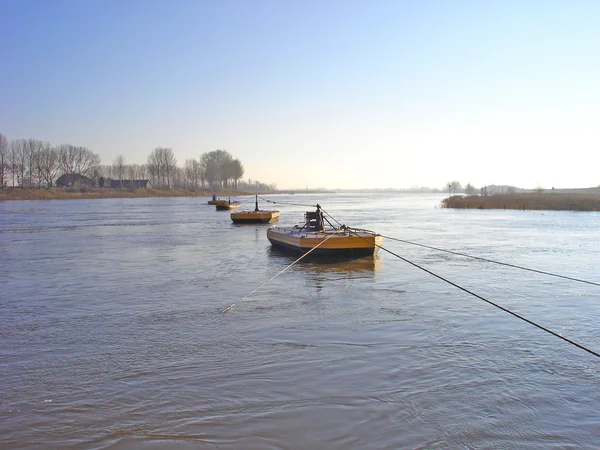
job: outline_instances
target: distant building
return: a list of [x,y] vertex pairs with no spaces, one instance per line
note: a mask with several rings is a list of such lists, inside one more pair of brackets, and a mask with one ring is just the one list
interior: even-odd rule
[[58,178],[56,182],[56,187],[80,187],[82,186],[93,187],[94,183],[91,179],[85,176],[77,174],[64,174]]
[[151,189],[153,184],[148,180],[111,180],[109,188],[127,188],[132,187],[138,188]]

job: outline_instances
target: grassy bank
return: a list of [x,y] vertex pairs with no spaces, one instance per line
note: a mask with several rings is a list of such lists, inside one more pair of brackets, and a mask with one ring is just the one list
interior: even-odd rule
[[512,194],[481,196],[454,196],[447,198],[442,201],[443,206],[448,208],[469,209],[506,209],[529,210],[556,210],[579,211],[600,211],[600,194],[570,194],[548,193],[523,193],[521,194]]
[[[31,189],[11,188],[0,189],[0,200],[47,200],[80,199],[117,198],[172,197],[209,197],[213,195],[209,190],[202,190],[194,191],[182,189],[159,190],[157,189],[139,189],[133,190],[124,188],[122,189],[98,188],[72,188]],[[219,198],[224,198],[245,195],[252,195],[252,193],[230,189],[223,189],[218,192]]]

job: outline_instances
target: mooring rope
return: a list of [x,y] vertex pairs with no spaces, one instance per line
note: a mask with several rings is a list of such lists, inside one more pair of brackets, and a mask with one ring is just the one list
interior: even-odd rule
[[343,226],[340,222],[335,219],[332,215],[328,213],[324,210],[321,207],[321,211],[326,215],[332,219],[334,221],[340,226]]
[[422,247],[438,251],[443,252],[487,262],[506,266],[519,269],[533,272],[569,280],[593,285],[600,286],[600,283],[576,278],[539,270],[493,260],[481,257],[474,256],[454,251],[434,247],[409,241],[382,235],[384,238],[408,244]]
[[315,250],[336,234],[337,233],[333,233],[323,240],[317,245],[312,248],[272,277],[250,292],[243,297],[238,300],[228,307],[221,312],[225,313],[232,309],[236,304],[242,301],[277,277]]
[[[373,242],[374,245],[383,250],[421,270],[455,287],[477,298],[486,302],[491,305],[520,319],[540,329],[573,345],[599,358],[600,358],[600,354],[580,344],[565,337],[514,312],[473,292],[427,269],[381,246]],[[369,242],[369,240],[350,230],[354,234]]]
[[315,205],[311,205],[294,203],[290,202],[275,201],[264,198],[259,196],[260,199],[270,203],[276,204],[280,204],[296,206],[314,208],[318,207]]

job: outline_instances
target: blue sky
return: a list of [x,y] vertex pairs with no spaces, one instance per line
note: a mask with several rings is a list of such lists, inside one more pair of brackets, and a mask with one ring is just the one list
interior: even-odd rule
[[103,164],[110,164],[121,153],[128,163],[144,163],[155,147],[170,147],[180,163],[214,149],[225,149],[244,164],[246,177],[288,188],[404,188],[414,186],[442,187],[451,179],[476,185],[510,184],[522,187],[586,187],[600,185],[600,1],[452,1],[448,0],[380,1],[114,1],[0,0],[0,132],[10,139],[27,138],[86,146],[101,156]]

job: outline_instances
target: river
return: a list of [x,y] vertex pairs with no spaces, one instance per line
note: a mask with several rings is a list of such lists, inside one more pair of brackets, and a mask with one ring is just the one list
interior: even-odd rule
[[[239,300],[289,265],[295,258],[271,249],[264,225],[233,225],[227,212],[218,212],[203,198],[144,198],[0,202],[0,448],[5,449],[206,449],[597,448],[600,431],[600,359],[461,290],[383,250],[375,257],[340,263],[299,262],[248,297]],[[318,203],[334,218],[347,225],[374,230],[387,236],[589,281],[600,283],[600,213],[442,209],[440,194],[337,194],[269,196],[276,204],[261,203],[261,208],[279,208],[281,225],[300,223],[307,205]],[[383,247],[403,258],[594,351],[600,353],[600,287],[441,252],[384,238]],[[241,197],[243,208],[254,208],[253,198]],[[236,301],[235,308],[224,314],[222,310]]]

